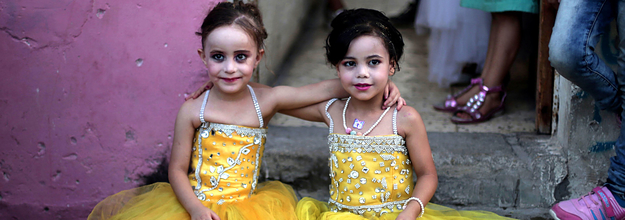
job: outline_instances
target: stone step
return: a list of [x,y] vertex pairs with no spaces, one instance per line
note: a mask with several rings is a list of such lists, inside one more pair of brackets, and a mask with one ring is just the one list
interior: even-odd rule
[[[482,133],[457,133],[429,132],[428,136],[439,178],[439,185],[432,202],[462,209],[476,209],[493,211],[500,214],[523,219],[536,218],[548,218],[547,210],[555,201],[555,194],[566,189],[567,162],[561,150],[553,144],[549,136],[522,133],[512,134]],[[328,163],[329,152],[327,144],[327,128],[311,127],[292,127],[270,126],[261,172],[261,179],[278,180],[292,185],[300,197],[308,196],[324,201],[328,199],[329,174]]]

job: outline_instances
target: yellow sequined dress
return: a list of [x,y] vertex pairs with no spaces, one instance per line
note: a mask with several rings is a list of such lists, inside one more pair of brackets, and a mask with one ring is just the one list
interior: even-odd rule
[[[205,122],[203,116],[208,94],[207,90],[200,113],[201,126],[196,130],[193,141],[191,166],[192,171],[189,175],[189,179],[194,192],[198,199],[207,207],[214,211],[222,220],[267,219],[297,219],[295,213],[296,197],[291,187],[276,181],[263,182],[257,185],[257,179],[263,153],[267,130],[263,125],[261,113],[251,86],[249,87],[261,125],[259,128]],[[189,215],[185,209],[179,202],[171,187],[167,182],[154,184],[124,191],[108,197],[97,205],[89,216],[89,220],[102,219],[190,219]]]
[[[401,212],[403,206],[407,199],[411,197],[414,187],[412,167],[407,148],[403,137],[398,135],[395,121],[397,112],[393,111],[393,128],[394,134],[381,136],[361,136],[333,133],[333,121],[327,110],[336,99],[332,99],[326,104],[326,113],[330,122],[330,133],[328,137],[328,142],[331,155],[329,159],[330,171],[330,197],[327,203],[306,197],[298,202],[296,210],[299,220],[330,220],[363,219],[396,219]],[[474,211],[457,211],[453,209],[430,203],[426,207],[423,217],[418,219],[508,219],[490,212]]]

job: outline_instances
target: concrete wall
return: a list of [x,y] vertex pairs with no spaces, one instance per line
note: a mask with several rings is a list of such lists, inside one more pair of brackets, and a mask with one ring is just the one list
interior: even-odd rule
[[[75,1],[9,0],[0,2],[0,135],[0,168],[2,175],[0,182],[0,219],[18,218],[23,219],[84,219],[98,200],[121,190],[140,185],[140,175],[152,173],[163,157],[167,157],[171,146],[175,116],[185,93],[195,91],[205,80],[205,68],[195,52],[201,46],[200,38],[194,35],[206,14],[219,0],[198,1],[194,0],[181,2],[157,0],[149,1],[139,0]],[[303,0],[286,2],[266,0],[260,3],[269,34],[267,60],[276,69],[299,30],[297,25],[305,16],[310,1]]]
[[556,142],[566,154],[568,169],[568,174],[566,178],[555,191],[555,197],[558,201],[583,195],[589,192],[595,187],[604,183],[607,177],[607,173],[610,163],[609,158],[615,155],[614,150],[614,143],[618,136],[619,132],[614,113],[606,111],[601,111],[595,107],[593,98],[568,80],[556,73],[555,84],[556,113],[556,126],[554,132],[554,138]]
[[[272,83],[275,79],[283,61],[287,56],[292,44],[294,43],[299,34],[303,24],[309,15],[309,11],[314,2],[313,0],[257,0],[258,4],[263,16],[263,21],[269,36],[265,43],[266,45],[266,51],[264,59],[259,66],[259,82],[266,84]],[[317,1],[317,4],[322,2]]]

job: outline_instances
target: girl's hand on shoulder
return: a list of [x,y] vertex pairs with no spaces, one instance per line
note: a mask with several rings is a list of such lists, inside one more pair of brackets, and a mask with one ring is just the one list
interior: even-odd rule
[[389,81],[385,88],[384,95],[385,101],[383,104],[382,109],[385,109],[390,107],[397,103],[397,110],[401,110],[402,106],[406,105],[406,101],[402,98],[398,88],[397,87],[392,81]]
[[213,84],[211,81],[207,81],[204,85],[197,90],[191,94],[189,95],[185,95],[185,101],[189,100],[190,99],[195,99],[199,97],[202,93],[212,88]]
[[210,209],[205,207],[201,207],[201,208],[191,213],[190,212],[191,218],[193,220],[220,220],[219,216],[216,213]]

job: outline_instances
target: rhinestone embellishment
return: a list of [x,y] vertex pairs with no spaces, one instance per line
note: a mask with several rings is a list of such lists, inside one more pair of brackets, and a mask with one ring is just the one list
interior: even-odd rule
[[361,178],[360,181],[360,183],[364,185],[364,183],[365,185],[367,181],[366,178]]
[[352,179],[358,178],[359,174],[357,171],[351,171],[349,175],[350,178],[354,178]]

